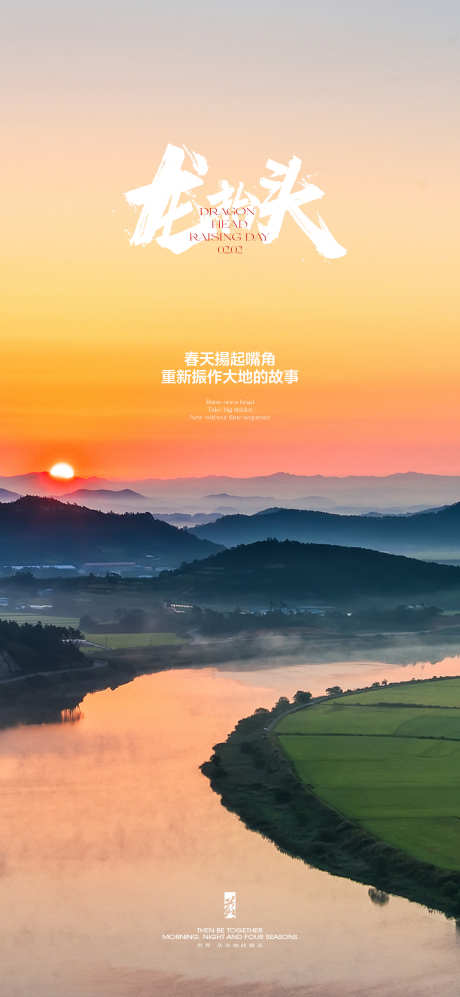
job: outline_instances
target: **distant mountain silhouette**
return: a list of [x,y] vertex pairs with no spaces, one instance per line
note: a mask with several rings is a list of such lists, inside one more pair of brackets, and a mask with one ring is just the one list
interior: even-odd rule
[[183,561],[207,556],[216,550],[216,546],[155,518],[149,513],[126,513],[122,514],[96,511],[74,504],[67,504],[54,499],[26,496],[14,502],[0,505],[0,564],[24,564],[65,562],[80,563],[144,559],[147,555],[160,557],[162,565],[175,566]]
[[160,502],[171,511],[199,511],[201,501],[207,496],[206,503],[219,501],[208,496],[225,493],[230,496],[237,496],[239,510],[245,499],[250,500],[243,511],[252,512],[254,501],[266,496],[263,504],[299,508],[319,508],[330,502],[340,511],[369,509],[384,510],[390,508],[406,509],[412,506],[434,506],[460,501],[460,476],[428,474],[414,472],[400,473],[385,476],[357,475],[342,476],[304,475],[281,473],[249,477],[233,477],[226,475],[180,478],[155,478],[110,480],[99,477],[76,477],[70,482],[56,481],[45,470],[26,474],[10,476],[0,475],[0,486],[21,493],[59,496],[73,488],[106,489],[130,488]]
[[20,495],[17,493],[6,489],[0,488],[0,502],[10,502],[15,501],[20,498]]
[[74,491],[66,493],[60,497],[63,499],[75,500],[80,499],[90,499],[95,501],[99,499],[114,501],[120,501],[124,502],[128,500],[147,500],[146,497],[132,489],[126,488],[118,490],[104,489],[95,489],[79,488]]
[[264,504],[272,500],[270,496],[257,496],[259,495],[243,496],[225,492],[221,492],[214,494],[209,494],[202,497],[205,499],[231,499],[235,501],[248,501],[248,499],[254,502],[263,502]]
[[70,480],[54,478],[47,470],[11,476],[0,476],[0,486],[16,489],[21,495],[59,496],[71,488],[76,489],[80,487],[91,488],[110,486],[110,481],[95,477],[83,478],[77,476]]
[[166,513],[160,512],[156,515],[163,521],[175,525],[177,524],[190,526],[191,525],[203,524],[211,521],[214,522],[216,518],[216,513],[192,513],[194,514],[180,512],[176,513]]
[[346,515],[324,512],[277,508],[264,510],[253,515],[237,515],[221,517],[217,522],[195,527],[189,531],[194,535],[230,547],[245,543],[252,543],[269,538],[364,547],[396,553],[418,553],[433,556],[437,554],[452,555],[460,551],[460,502],[453,505],[401,515]]
[[460,588],[460,568],[429,563],[410,558],[361,549],[318,544],[302,544],[298,542],[268,540],[223,551],[202,561],[183,565],[177,570],[161,574],[154,584],[165,597],[184,600],[188,602],[207,600],[211,602],[226,601],[238,605],[248,604],[257,600],[292,603],[301,600],[351,600],[357,598],[393,597],[397,599],[409,599]]

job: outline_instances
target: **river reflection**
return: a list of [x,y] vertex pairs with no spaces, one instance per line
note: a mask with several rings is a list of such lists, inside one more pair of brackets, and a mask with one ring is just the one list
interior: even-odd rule
[[[395,896],[380,904],[369,896],[368,888],[315,870],[283,854],[224,809],[198,767],[241,717],[303,687],[319,694],[327,685],[358,686],[375,681],[460,673],[459,657],[433,665],[397,666],[367,662],[271,666],[262,670],[235,667],[165,672],[138,678],[128,685],[85,697],[80,722],[15,728],[0,732],[0,779],[1,997],[241,997],[288,997],[364,995],[457,995],[460,951],[455,923]],[[230,924],[276,934],[297,933],[299,940],[265,942],[262,948],[201,946],[163,936],[229,926],[223,917],[223,890],[237,891],[238,918]]]

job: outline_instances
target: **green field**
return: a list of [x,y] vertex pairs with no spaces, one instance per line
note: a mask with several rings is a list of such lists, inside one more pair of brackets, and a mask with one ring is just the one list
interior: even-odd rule
[[[185,641],[174,633],[113,633],[107,632],[94,634],[85,633],[83,638],[94,644],[109,650],[117,650],[176,645],[181,645]],[[24,624],[36,624],[40,622],[44,625],[79,628],[79,619],[75,617],[53,616],[37,613],[6,613],[0,615],[1,619]],[[92,648],[81,648],[91,654]]]
[[360,702],[365,704],[383,702],[388,703],[427,704],[445,706],[460,707],[460,677],[451,679],[429,680],[418,682],[412,682],[402,683],[385,688],[373,689],[365,692],[348,695],[341,701],[349,703],[356,703]]
[[30,624],[34,625],[40,622],[44,625],[51,625],[61,627],[71,627],[78,628],[79,624],[79,619],[75,617],[55,616],[37,613],[10,613],[7,611],[0,613],[0,619],[8,621],[15,622],[19,624]]
[[85,634],[85,638],[89,641],[102,647],[113,650],[129,649],[176,645],[183,643],[183,639],[172,633],[98,633],[96,634]]
[[405,684],[342,697],[289,714],[279,721],[275,729],[285,752],[292,761],[299,777],[329,806],[359,823],[374,835],[422,860],[446,868],[460,870],[460,678]]

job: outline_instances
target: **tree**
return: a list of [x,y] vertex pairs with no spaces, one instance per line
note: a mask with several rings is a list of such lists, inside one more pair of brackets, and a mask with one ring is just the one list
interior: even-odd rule
[[284,696],[279,698],[279,699],[273,708],[271,713],[276,713],[281,712],[289,708],[291,704],[287,697]]
[[370,887],[368,890],[368,895],[370,899],[373,903],[377,905],[382,906],[386,905],[389,901],[389,895],[385,892],[374,887]]
[[331,687],[326,688],[326,693],[330,696],[336,696],[342,694],[343,690],[340,686],[336,685]]
[[293,699],[296,705],[300,705],[305,704],[312,699],[312,693],[308,691],[298,690],[294,695]]

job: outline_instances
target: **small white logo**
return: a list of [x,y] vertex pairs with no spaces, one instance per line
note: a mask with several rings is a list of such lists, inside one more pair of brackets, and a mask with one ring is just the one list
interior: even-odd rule
[[237,894],[234,892],[224,891],[224,918],[228,919],[231,918],[236,918]]

